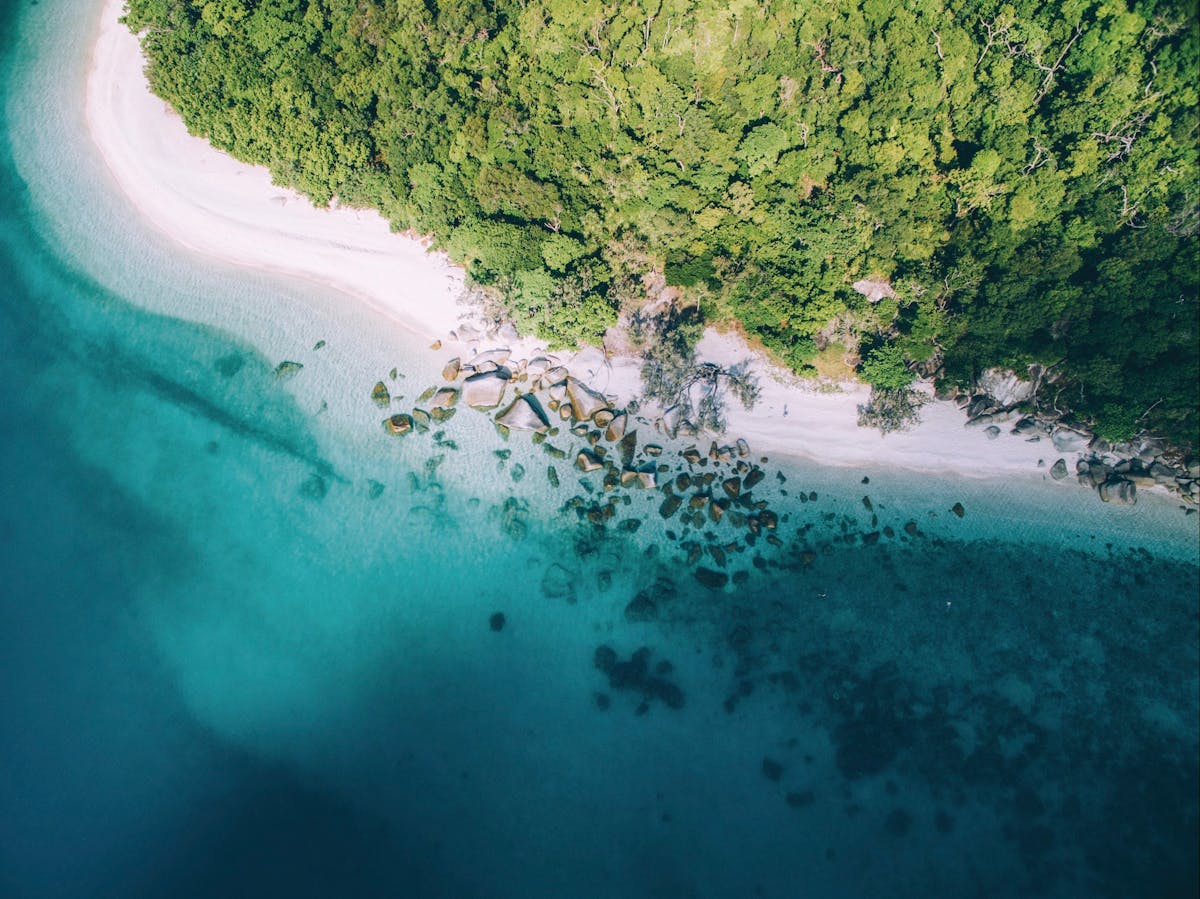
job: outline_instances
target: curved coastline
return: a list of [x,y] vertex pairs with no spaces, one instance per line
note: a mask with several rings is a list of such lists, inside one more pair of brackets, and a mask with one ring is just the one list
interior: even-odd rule
[[[177,243],[222,261],[311,280],[350,294],[429,338],[443,338],[458,323],[463,274],[444,254],[428,252],[419,239],[394,233],[378,212],[352,209],[319,209],[293,191],[273,185],[265,168],[243,164],[187,132],[181,118],[149,90],[138,40],[119,22],[124,0],[105,0],[86,89],[86,119],[91,137],[119,189],[145,218]],[[1019,476],[1041,480],[1058,457],[1072,466],[1079,453],[1058,453],[1048,442],[1032,443],[1007,434],[990,441],[981,430],[965,429],[962,412],[951,402],[932,401],[923,407],[921,424],[911,431],[884,435],[857,425],[857,409],[870,394],[863,384],[842,384],[836,392],[824,392],[797,380],[756,356],[752,368],[760,376],[761,397],[753,411],[730,405],[727,416],[730,435],[746,438],[755,449],[837,466],[882,466],[971,477]],[[594,386],[627,399],[640,387],[637,360],[618,358],[603,364],[609,374]],[[701,358],[730,364],[755,354],[738,337],[708,332],[697,351]],[[582,354],[581,360],[598,362],[594,352]]]
[[395,234],[377,212],[345,208],[320,210],[296,192],[273,185],[266,168],[245,165],[189,133],[179,116],[149,90],[139,42],[119,20],[124,10],[123,0],[105,0],[86,86],[86,119],[91,138],[119,189],[144,217],[169,237],[192,250],[231,263],[307,279],[356,295],[425,336],[444,332],[457,321],[456,300],[462,285],[461,273],[441,254],[430,254],[418,239]]

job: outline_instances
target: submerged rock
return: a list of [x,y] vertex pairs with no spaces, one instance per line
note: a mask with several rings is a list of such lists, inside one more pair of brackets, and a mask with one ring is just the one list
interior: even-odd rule
[[448,409],[452,408],[457,404],[459,397],[459,392],[456,388],[448,387],[444,387],[435,391],[430,401],[431,408],[436,408]]
[[574,584],[576,577],[574,573],[558,563],[552,563],[544,572],[541,582],[541,588],[544,595],[549,598],[565,598],[569,602],[573,602],[575,598],[575,589]]
[[374,402],[382,408],[385,408],[390,405],[391,399],[390,393],[383,381],[378,381],[372,390],[371,397]]
[[665,676],[673,671],[673,666],[660,662],[652,673],[649,662],[652,651],[643,646],[634,652],[628,661],[621,661],[615,650],[605,644],[594,651],[594,666],[607,676],[610,688],[640,693],[644,699],[636,713],[643,714],[649,709],[649,702],[656,699],[661,701],[671,709],[681,709],[685,703],[684,692]]
[[676,495],[672,495],[667,497],[661,505],[659,510],[661,517],[668,519],[674,516],[681,506],[683,501],[681,496]]
[[1061,480],[1068,476],[1068,469],[1064,459],[1059,458],[1050,469],[1050,476],[1055,480]]
[[404,413],[400,413],[392,416],[385,420],[384,424],[386,428],[391,434],[398,435],[404,435],[409,433],[414,427],[414,420],[412,416]]
[[289,360],[285,360],[278,365],[274,371],[275,378],[279,381],[286,381],[298,374],[304,367],[302,363]]
[[625,618],[632,622],[646,622],[654,620],[659,616],[657,606],[651,598],[644,592],[639,592],[626,606],[624,612]]
[[329,487],[327,482],[324,478],[317,474],[313,474],[301,485],[300,490],[301,494],[307,498],[318,501],[323,499],[327,495]]
[[490,615],[489,622],[490,629],[494,632],[499,632],[505,627],[506,621],[506,615],[502,612],[497,612]]
[[697,581],[707,588],[716,590],[723,589],[728,581],[728,575],[723,572],[716,571],[705,567],[699,567],[694,571],[694,576]]
[[618,443],[618,452],[624,466],[632,466],[637,444],[637,431],[635,430],[624,434]]

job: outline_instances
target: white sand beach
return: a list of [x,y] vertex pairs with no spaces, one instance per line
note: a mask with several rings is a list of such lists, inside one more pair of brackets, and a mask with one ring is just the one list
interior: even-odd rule
[[[86,116],[91,135],[118,187],[142,214],[167,235],[190,249],[224,261],[316,281],[355,296],[431,338],[442,338],[458,322],[463,274],[442,253],[428,253],[420,240],[391,232],[386,221],[374,211],[315,208],[296,192],[273,185],[266,169],[241,163],[188,133],[179,116],[149,91],[138,41],[119,21],[124,0],[106,0],[86,93]],[[729,437],[746,437],[755,453],[769,452],[851,466],[890,466],[971,476],[1026,475],[1039,478],[1062,455],[1071,467],[1077,454],[1058,453],[1047,439],[1035,444],[1006,433],[991,441],[981,429],[965,429],[963,413],[950,402],[931,402],[922,409],[922,424],[908,432],[887,435],[857,426],[857,409],[870,392],[863,385],[847,384],[823,392],[756,359],[763,397],[752,411],[729,408]],[[596,387],[626,399],[638,388],[636,360],[626,359],[599,366],[595,351],[579,356],[579,367],[593,370]],[[710,332],[701,343],[700,355],[714,361],[735,362],[752,354],[739,338]]]
[[461,272],[442,254],[429,254],[419,240],[393,233],[378,212],[352,209],[318,209],[294,191],[274,186],[266,168],[243,164],[188,133],[180,117],[150,91],[143,71],[144,61],[137,40],[119,20],[124,8],[123,0],[106,0],[86,91],[86,117],[91,134],[117,184],[139,211],[170,237],[194,250],[226,261],[318,281],[359,296],[424,334],[438,334],[452,327],[458,316],[455,301],[461,290]]

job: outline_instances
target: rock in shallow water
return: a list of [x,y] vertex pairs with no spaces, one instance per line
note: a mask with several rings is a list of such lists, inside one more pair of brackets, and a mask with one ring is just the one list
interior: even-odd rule
[[728,581],[728,575],[723,572],[716,571],[705,567],[700,567],[693,573],[696,580],[704,586],[714,590],[723,589]]
[[575,592],[574,582],[577,578],[574,574],[559,563],[552,563],[546,570],[542,578],[541,587],[543,594],[549,598],[565,598],[570,602],[574,602]]
[[508,382],[500,371],[486,372],[472,375],[463,382],[462,395],[463,401],[473,408],[492,408],[501,405]]
[[410,415],[401,413],[392,416],[384,421],[385,428],[392,434],[397,435],[404,435],[409,433],[414,427],[414,418]]
[[1131,505],[1136,503],[1136,485],[1125,478],[1113,476],[1099,486],[1098,492],[1102,501],[1119,505]]
[[625,618],[632,622],[646,622],[654,620],[659,616],[657,606],[651,598],[644,592],[639,592],[626,606],[624,612]]
[[603,463],[598,455],[590,450],[581,450],[576,457],[576,466],[581,472],[588,473],[594,471],[603,467]]
[[293,377],[303,369],[303,364],[295,361],[286,360],[278,364],[274,372],[276,379],[280,381],[285,381]]
[[524,394],[516,398],[509,407],[497,416],[497,422],[513,430],[544,432],[549,430],[550,425],[548,417],[541,404],[537,398],[531,394]]
[[607,400],[604,396],[573,377],[567,377],[566,382],[565,397],[570,406],[573,417],[578,421],[584,422],[592,419],[595,414],[609,408]]

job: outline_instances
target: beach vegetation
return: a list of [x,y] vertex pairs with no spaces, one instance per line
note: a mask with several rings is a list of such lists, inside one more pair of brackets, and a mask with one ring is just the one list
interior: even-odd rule
[[[130,0],[126,23],[143,38],[151,87],[181,113],[189,128],[240,159],[268,165],[275,179],[315,199],[379,208],[397,228],[429,233],[480,285],[502,294],[520,324],[557,343],[598,342],[622,312],[637,306],[645,273],[655,272],[714,323],[736,322],[748,337],[798,373],[810,374],[830,336],[846,347],[866,346],[863,376],[897,380],[893,346],[911,364],[938,357],[946,380],[966,384],[988,366],[1056,365],[1075,411],[1100,421],[1129,421],[1196,445],[1200,282],[1200,26],[1194,2],[1175,0],[918,0],[903,4],[835,0],[822,4],[733,0],[458,0]],[[896,295],[873,303],[850,286],[866,277],[887,280]]]

